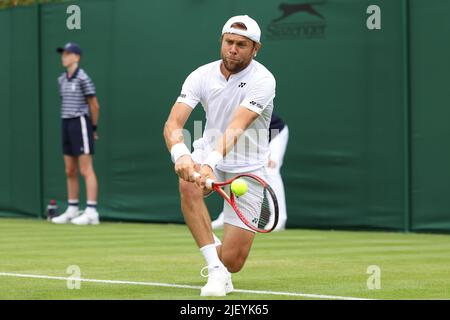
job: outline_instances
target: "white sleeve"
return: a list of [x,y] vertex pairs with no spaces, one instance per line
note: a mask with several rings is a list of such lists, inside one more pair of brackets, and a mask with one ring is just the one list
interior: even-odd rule
[[247,93],[244,99],[240,105],[249,109],[257,113],[257,114],[261,114],[267,106],[271,104],[272,101],[275,96],[275,91],[276,83],[273,77],[266,76],[260,79],[254,83],[251,89]]
[[196,69],[188,76],[183,84],[181,92],[178,98],[177,98],[176,102],[181,102],[186,104],[193,108],[200,102],[201,98],[201,76],[198,69]]

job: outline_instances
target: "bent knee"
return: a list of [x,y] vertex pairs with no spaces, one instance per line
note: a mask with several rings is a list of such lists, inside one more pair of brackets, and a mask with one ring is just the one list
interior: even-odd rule
[[234,273],[239,272],[243,267],[245,263],[247,257],[244,255],[236,255],[224,254],[226,255],[222,255],[222,261],[223,263],[226,267],[229,272]]
[[231,263],[225,263],[224,261],[224,264],[229,272],[232,273],[236,273],[240,271],[243,267],[245,263],[245,259],[241,260],[243,261],[234,261]]
[[194,201],[203,199],[203,196],[201,190],[196,184],[189,182],[180,179],[179,184],[179,188],[180,194],[182,201],[185,200]]

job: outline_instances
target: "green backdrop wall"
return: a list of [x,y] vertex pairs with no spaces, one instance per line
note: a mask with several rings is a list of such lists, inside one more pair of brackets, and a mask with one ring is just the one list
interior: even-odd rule
[[[445,87],[448,82],[450,45],[445,40],[450,30],[450,22],[443,13],[450,8],[449,1],[392,0],[376,1],[348,0],[308,1],[319,16],[301,10],[281,20],[280,3],[297,4],[303,1],[201,0],[153,1],[136,0],[88,0],[11,9],[0,11],[0,94],[1,98],[0,137],[2,156],[0,160],[0,215],[43,216],[45,204],[54,197],[63,208],[66,190],[60,139],[59,99],[56,79],[63,71],[55,48],[69,41],[79,42],[83,49],[82,66],[95,82],[101,107],[100,138],[96,146],[95,165],[100,184],[99,207],[103,219],[182,223],[176,177],[162,137],[163,124],[186,76],[196,67],[219,58],[220,33],[223,23],[232,15],[245,13],[255,18],[261,26],[263,47],[257,59],[271,70],[277,80],[275,111],[289,124],[290,138],[283,169],[287,201],[289,227],[328,228],[361,228],[424,231],[450,231],[450,225],[450,152],[447,146],[450,130],[446,122],[450,115]],[[375,3],[381,8],[382,30],[366,29],[366,7]],[[72,3],[81,7],[81,30],[66,29],[67,7]],[[220,200],[211,196],[208,200],[213,218],[220,212]],[[193,120],[203,120],[203,111],[197,107],[188,126],[193,132]]]
[[450,34],[450,21],[446,15],[450,8],[450,2],[445,0],[427,1],[414,0],[411,6],[411,33],[412,37],[410,54],[411,60],[411,142],[412,146],[411,181],[411,194],[412,208],[411,223],[413,230],[437,230],[446,231],[450,230],[450,128],[448,119],[450,119],[450,98],[448,93],[450,64],[450,46],[447,39]]
[[6,10],[0,11],[0,120],[0,208],[2,215],[13,216],[36,216],[39,212],[41,197],[40,144],[39,140],[40,124],[39,118],[40,114],[38,70],[38,44],[37,29],[38,21],[35,9],[19,8],[15,10]]

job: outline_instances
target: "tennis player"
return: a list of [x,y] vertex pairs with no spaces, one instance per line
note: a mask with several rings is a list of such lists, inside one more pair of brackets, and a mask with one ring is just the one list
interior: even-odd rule
[[[98,138],[96,131],[99,114],[99,106],[96,96],[94,84],[85,71],[79,67],[82,51],[77,43],[68,43],[62,48],[57,48],[57,52],[61,53],[62,65],[67,69],[58,79],[60,96],[62,100],[61,105],[62,129],[62,144],[67,182],[68,202],[68,207],[65,212],[51,221],[57,224],[71,223],[79,225],[99,224],[99,215],[96,208],[97,204],[97,180],[93,165],[94,139]],[[81,174],[84,178],[86,184],[87,200],[85,212],[79,211],[79,194],[78,167]]]
[[[229,205],[225,208],[223,244],[212,232],[210,216],[203,198],[209,191],[206,185],[206,179],[210,178],[217,181],[225,181],[241,173],[252,173],[262,177],[266,176],[265,166],[268,160],[269,147],[268,135],[276,83],[272,74],[260,63],[253,60],[261,46],[260,40],[261,31],[256,21],[246,15],[231,17],[223,26],[221,44],[221,59],[202,66],[193,71],[184,82],[180,95],[173,106],[164,129],[164,135],[167,147],[171,154],[179,180],[179,187],[181,198],[181,208],[186,222],[207,263],[208,281],[201,291],[201,296],[223,296],[233,290],[231,274],[240,271],[247,258],[254,239],[254,232],[243,223]],[[184,142],[182,130],[192,111],[198,103],[202,103],[206,116],[206,123],[202,138],[193,142],[194,150],[192,154]],[[198,172],[202,175],[195,180],[193,172]]]
[[[281,117],[277,116],[274,112],[272,115],[269,131],[269,145],[270,151],[269,160],[266,167],[267,169],[267,181],[274,191],[277,196],[277,201],[279,209],[279,217],[277,225],[273,231],[280,231],[285,230],[287,219],[287,213],[284,186],[280,170],[283,164],[284,157],[287,146],[289,134],[288,127]],[[224,212],[222,211],[216,219],[212,223],[212,229],[221,229],[224,225]],[[267,225],[273,225],[270,221]]]

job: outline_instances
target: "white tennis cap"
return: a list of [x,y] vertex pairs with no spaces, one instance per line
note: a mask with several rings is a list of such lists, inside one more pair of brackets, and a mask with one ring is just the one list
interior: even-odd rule
[[[241,15],[235,16],[230,18],[225,24],[222,30],[222,35],[225,33],[229,33],[241,35],[246,37],[260,44],[261,31],[259,26],[256,21],[247,15]],[[246,26],[247,30],[244,30],[230,27],[235,23],[241,23]]]

